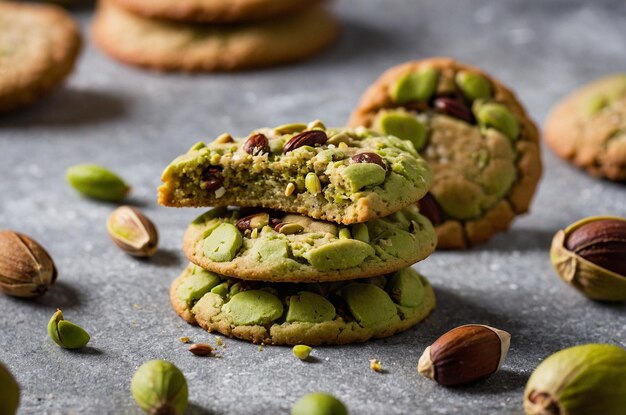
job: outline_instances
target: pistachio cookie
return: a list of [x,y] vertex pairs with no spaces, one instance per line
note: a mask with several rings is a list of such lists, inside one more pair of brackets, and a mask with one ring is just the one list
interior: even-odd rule
[[308,217],[274,211],[244,210],[221,208],[214,209],[197,218],[187,229],[184,239],[183,250],[189,260],[205,269],[225,275],[248,280],[259,280],[277,282],[306,282],[335,281],[376,276],[402,269],[428,257],[434,250],[436,243],[435,231],[427,218],[419,214],[416,207],[412,205],[387,217],[349,226],[314,220]]
[[626,74],[617,74],[601,78],[573,92],[554,107],[546,122],[545,131],[546,142],[558,156],[596,176],[618,181],[626,181]]
[[355,343],[389,336],[412,327],[428,316],[435,306],[435,294],[428,281],[412,269],[407,268],[388,275],[355,281],[305,284],[252,282],[223,277],[190,264],[172,284],[170,290],[170,300],[176,313],[190,323],[199,325],[210,332],[217,331],[225,335],[257,343],[280,345],[306,344],[310,345]]
[[332,15],[319,5],[285,17],[280,17],[260,22],[225,25],[206,25],[147,18],[132,14],[109,0],[101,0],[92,27],[93,39],[103,50],[115,58],[128,64],[160,70],[207,71],[230,70],[276,65],[306,58],[328,46],[338,36],[338,24]]
[[433,58],[403,64],[387,71],[365,92],[349,123],[352,127],[363,126],[410,141],[434,169],[434,179],[430,194],[420,202],[420,211],[431,219],[436,226],[439,248],[464,248],[487,241],[496,233],[507,229],[516,215],[527,212],[542,171],[537,129],[511,91],[489,75],[476,68],[445,58]]
[[69,15],[60,8],[50,5],[25,4],[0,1],[0,112],[7,111],[29,104],[52,90],[62,82],[72,70],[80,49],[81,39],[77,26]]
[[408,142],[391,136],[386,136],[363,130],[327,129],[319,121],[308,124],[292,124],[253,131],[245,140],[235,140],[226,133],[207,145],[201,142],[195,145],[185,154],[175,159],[165,170],[162,176],[163,185],[159,188],[159,204],[176,207],[229,206],[261,207],[299,213],[314,218],[349,224],[386,216],[416,202],[425,195],[432,182],[432,173],[429,167]]
[[282,16],[299,11],[318,3],[318,0],[213,0],[113,0],[117,4],[135,14],[145,17],[187,21],[222,23],[236,23],[246,21],[259,20],[277,16]]

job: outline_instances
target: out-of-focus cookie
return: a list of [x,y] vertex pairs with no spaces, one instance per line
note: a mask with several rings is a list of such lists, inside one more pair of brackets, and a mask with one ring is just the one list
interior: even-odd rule
[[355,343],[390,336],[414,326],[428,316],[435,306],[435,293],[426,278],[409,268],[384,276],[354,281],[310,284],[252,282],[223,277],[190,264],[172,284],[170,290],[170,301],[177,314],[191,324],[197,324],[210,332],[216,331],[225,335],[257,343],[280,345],[306,344],[310,345]]
[[0,1],[0,112],[7,111],[30,104],[38,98],[48,93],[62,82],[72,70],[80,49],[81,41],[80,34],[74,21],[66,12],[55,6],[17,3]]
[[365,92],[349,123],[351,127],[364,126],[411,141],[422,157],[429,162],[434,172],[434,183],[429,196],[420,200],[420,212],[428,217],[436,226],[439,248],[463,248],[488,241],[494,234],[507,229],[515,216],[528,210],[542,171],[537,129],[511,91],[496,80],[481,70],[447,58],[433,58],[403,64],[388,70]]
[[573,92],[555,106],[548,118],[545,127],[545,139],[547,143],[558,156],[596,176],[618,181],[626,181],[626,74],[617,74],[601,78]]
[[291,15],[257,22],[225,25],[210,25],[178,22],[147,18],[132,14],[109,0],[101,0],[93,22],[92,31],[94,40],[106,53],[123,62],[134,65],[159,70],[206,71],[234,70],[277,65],[307,58],[331,44],[338,35],[339,25],[333,16],[321,6],[316,6]]
[[320,0],[113,0],[116,4],[134,13],[145,17],[187,21],[222,23],[241,22],[266,19],[272,17],[281,16],[299,11],[316,4]]

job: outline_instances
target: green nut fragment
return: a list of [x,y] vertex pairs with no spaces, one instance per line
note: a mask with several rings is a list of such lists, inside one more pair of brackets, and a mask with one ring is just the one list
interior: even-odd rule
[[196,151],[206,147],[206,145],[203,141],[199,141],[189,148],[188,152]]
[[411,268],[405,268],[395,273],[386,286],[386,291],[395,303],[405,307],[416,307],[420,305],[424,295],[424,287],[417,273]]
[[210,292],[214,294],[216,294],[224,298],[229,294],[229,285],[227,282],[223,282],[211,288]]
[[187,382],[183,374],[176,366],[169,362],[162,360],[151,360],[140,366],[133,376],[131,383],[131,391],[134,398],[138,405],[148,414],[153,414],[182,415],[188,407],[188,389]]
[[427,128],[411,113],[399,112],[385,112],[378,118],[377,125],[377,129],[388,135],[392,135],[401,139],[410,141],[416,150],[418,151],[422,149],[426,143]]
[[190,305],[197,301],[208,292],[213,290],[221,281],[219,277],[215,274],[197,267],[196,267],[193,273],[184,279],[182,283],[178,287],[176,292],[179,299]]
[[274,132],[279,135],[287,134],[298,133],[306,129],[307,125],[303,123],[290,123],[286,124],[283,124],[274,128]]
[[318,177],[315,173],[311,172],[309,172],[305,177],[305,188],[311,193],[315,195],[316,194],[320,193],[322,189],[321,183]]
[[326,321],[330,321],[334,319],[336,315],[336,310],[332,303],[322,296],[308,291],[302,291],[297,294],[289,297],[289,307],[286,318],[286,322],[299,322],[320,323]]
[[360,283],[351,283],[342,289],[342,294],[352,315],[361,326],[368,328],[380,327],[390,323],[399,318],[396,306],[386,292],[382,289],[372,284]]
[[317,119],[308,123],[306,128],[309,130],[326,130],[326,126],[325,125],[321,120]]
[[291,415],[348,415],[348,411],[343,403],[332,395],[318,392],[309,394],[302,397],[296,401],[291,410]]
[[296,345],[292,348],[292,352],[294,356],[303,361],[307,359],[312,351],[312,347],[305,345]]
[[301,232],[305,229],[304,228],[303,226],[297,223],[283,223],[277,226],[277,228],[279,233],[287,235],[296,234]]
[[524,408],[527,415],[568,414],[574,415],[583,414],[623,415],[626,408],[626,349],[615,345],[605,344],[587,344],[564,349],[546,358],[534,371],[527,382],[524,394]]
[[518,121],[516,118],[507,107],[501,104],[493,102],[483,104],[476,101],[480,104],[473,107],[475,117],[482,128],[493,128],[499,131],[513,141],[518,138],[520,131],[520,126]]
[[386,170],[377,164],[371,163],[356,163],[348,166],[341,171],[341,174],[345,181],[346,186],[351,192],[356,192],[365,187],[370,186],[374,186],[382,184],[385,181],[386,175]]
[[265,291],[257,290],[250,290],[240,292],[233,296],[227,304],[223,307],[223,311],[231,317],[234,325],[265,325],[270,323],[281,317],[283,313],[283,305],[279,298],[272,294]]
[[103,201],[116,202],[122,199],[128,194],[131,189],[119,176],[107,169],[101,166],[93,164],[82,164],[68,168],[66,172],[66,178],[72,187],[84,196]]
[[77,349],[86,346],[90,339],[89,334],[82,328],[64,319],[63,315],[60,309],[57,310],[48,323],[48,334],[55,343],[64,348],[71,349]]
[[341,228],[339,231],[339,239],[351,239],[352,237],[349,229],[347,228]]
[[312,249],[304,254],[305,259],[316,269],[322,271],[343,269],[355,267],[362,263],[366,258],[375,254],[374,248],[368,244],[358,240],[352,239],[340,239]]
[[412,72],[405,75],[392,85],[389,92],[392,100],[396,103],[401,104],[405,104],[414,101],[425,101],[429,100],[436,90],[439,74],[438,70],[434,68],[429,68],[416,72]]
[[493,92],[491,83],[483,76],[473,72],[461,71],[456,74],[455,81],[457,85],[465,97],[472,101],[478,99],[488,99],[492,97]]
[[354,239],[364,242],[369,244],[370,241],[369,232],[367,225],[363,223],[360,223],[352,225],[352,235]]
[[592,116],[599,112],[603,109],[609,105],[609,101],[605,96],[601,95],[595,95],[589,99],[586,105],[586,113],[588,116]]
[[243,241],[243,238],[239,230],[233,225],[229,223],[222,223],[213,230],[208,237],[205,238],[203,246],[203,251],[206,257],[215,262],[225,262],[233,259],[242,245]]
[[20,388],[18,383],[9,371],[0,362],[0,414],[11,415],[15,415],[19,406],[20,396]]

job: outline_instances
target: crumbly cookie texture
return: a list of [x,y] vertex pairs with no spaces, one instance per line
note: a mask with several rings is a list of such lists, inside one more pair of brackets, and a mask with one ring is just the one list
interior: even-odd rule
[[159,190],[159,204],[176,207],[229,206],[261,207],[299,213],[317,219],[322,219],[347,224],[362,222],[388,215],[416,202],[425,195],[432,182],[432,173],[429,166],[417,153],[409,142],[364,130],[326,129],[319,121],[308,124],[290,124],[271,129],[255,130],[244,140],[234,140],[228,135],[220,136],[210,144],[198,143],[185,154],[175,159],[164,171],[162,177],[163,184]]
[[64,80],[72,70],[80,50],[81,40],[77,26],[69,15],[59,7],[48,5],[25,4],[0,1],[0,112],[8,111],[29,104],[52,90]]
[[411,141],[415,147],[430,164],[434,172],[433,186],[429,196],[420,201],[420,210],[436,224],[439,248],[463,248],[485,242],[498,232],[506,230],[516,215],[527,212],[541,174],[541,163],[537,129],[511,91],[483,71],[448,58],[434,58],[402,64],[386,71],[363,95],[349,122],[351,127],[364,126]]
[[305,282],[336,281],[375,276],[397,271],[425,258],[434,251],[436,244],[436,235],[432,225],[427,218],[419,214],[415,206],[410,206],[387,217],[347,226],[313,219],[304,216],[273,211],[228,209],[224,208],[214,209],[196,219],[188,228],[184,238],[183,250],[190,261],[208,270],[240,279],[279,282]]
[[223,277],[190,264],[172,284],[170,290],[170,300],[175,312],[191,324],[197,324],[210,332],[216,331],[228,336],[263,344],[286,345],[306,344],[311,346],[326,344],[343,344],[367,341],[372,338],[387,337],[412,327],[428,316],[435,306],[435,297],[433,289],[427,280],[409,267],[388,275],[354,281],[305,284],[252,282]]
[[159,70],[184,71],[188,72],[234,70],[277,65],[307,58],[327,47],[337,38],[339,25],[333,16],[321,6],[315,6],[285,17],[279,17],[258,22],[223,25],[212,25],[152,19],[133,14],[118,6],[110,0],[101,0],[92,25],[92,36],[97,45],[114,58],[129,64]]
[[558,156],[585,170],[595,176],[617,181],[626,181],[626,74],[621,73],[601,78],[576,90],[555,106],[548,118],[545,127],[545,141]]
[[278,16],[282,16],[299,11],[318,3],[320,0],[240,0],[236,1],[212,0],[113,0],[116,4],[135,14],[147,17],[174,20],[221,23],[235,23],[265,19]]

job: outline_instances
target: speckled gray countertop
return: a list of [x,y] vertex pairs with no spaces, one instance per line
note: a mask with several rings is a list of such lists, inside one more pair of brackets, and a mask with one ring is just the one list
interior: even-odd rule
[[[549,266],[548,247],[554,230],[593,213],[626,215],[626,186],[595,180],[544,152],[545,172],[531,213],[516,221],[510,231],[468,252],[439,252],[417,266],[435,285],[439,306],[427,321],[403,334],[360,345],[316,348],[314,363],[297,362],[287,347],[259,347],[240,341],[226,340],[222,358],[196,358],[178,340],[185,335],[198,342],[213,342],[215,337],[182,321],[168,306],[168,285],[187,264],[180,250],[184,229],[200,210],[159,208],[154,201],[161,171],[169,161],[199,139],[213,137],[225,131],[242,135],[257,127],[320,118],[330,125],[343,125],[363,90],[386,68],[406,60],[446,54],[483,67],[514,87],[534,118],[542,123],[549,108],[564,94],[594,77],[626,69],[625,3],[621,1],[475,0],[345,0],[333,5],[345,25],[340,43],[323,55],[299,65],[252,72],[198,76],[154,74],[130,68],[109,60],[88,42],[77,69],[65,87],[30,109],[0,117],[0,226],[29,234],[49,249],[59,269],[59,281],[43,299],[27,301],[0,295],[0,360],[8,365],[24,389],[20,414],[139,414],[128,389],[131,376],[142,362],[155,358],[169,359],[182,369],[190,384],[190,414],[285,414],[300,395],[317,390],[329,391],[342,399],[354,414],[521,414],[522,390],[531,371],[546,355],[568,346],[588,342],[626,343],[626,306],[592,303],[559,281]],[[447,390],[416,374],[417,361],[424,348],[446,330],[469,321],[490,324],[513,333],[511,351],[500,372],[483,383]],[[161,233],[161,251],[149,262],[128,258],[108,240],[104,223],[113,206],[79,198],[63,179],[67,166],[86,161],[101,162],[134,184],[133,201],[155,221]],[[67,352],[48,339],[45,325],[57,306],[62,308],[67,318],[85,327],[93,337],[88,349]],[[368,369],[370,358],[380,358],[387,372],[379,374]],[[86,28],[91,12],[86,8],[75,12]]]

